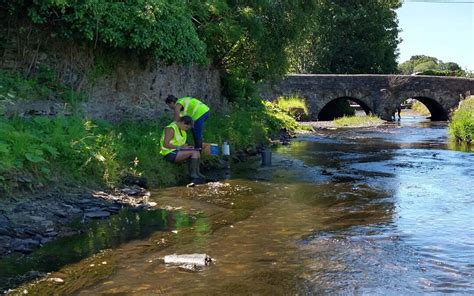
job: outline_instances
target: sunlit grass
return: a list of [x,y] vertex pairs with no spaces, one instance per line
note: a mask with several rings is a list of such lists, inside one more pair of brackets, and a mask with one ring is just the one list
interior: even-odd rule
[[377,125],[383,123],[383,120],[382,120],[378,117],[374,115],[368,115],[366,116],[346,116],[336,119],[333,121],[335,126],[344,127],[353,127],[368,126],[372,126]]
[[416,100],[415,100],[412,105],[411,111],[412,109],[412,111],[424,116],[427,116],[431,114],[430,112],[424,104]]
[[474,140],[474,96],[470,96],[470,97],[461,102],[459,106],[455,111],[452,117],[452,119],[449,125],[449,130],[450,134],[455,140],[459,142],[470,143]]
[[296,96],[291,96],[293,97],[282,97],[278,98],[275,102],[278,107],[289,114],[289,115],[298,120],[302,120],[308,117],[308,108],[304,99]]

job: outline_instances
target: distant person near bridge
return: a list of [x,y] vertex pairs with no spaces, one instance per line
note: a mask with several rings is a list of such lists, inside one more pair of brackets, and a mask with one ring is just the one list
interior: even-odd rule
[[194,147],[202,150],[203,140],[203,136],[204,122],[209,118],[209,112],[210,108],[198,99],[191,97],[183,97],[179,99],[172,95],[169,95],[166,99],[166,103],[170,109],[174,111],[174,119],[176,122],[183,116],[190,116],[194,123],[192,130],[191,129],[194,140]]
[[401,104],[397,104],[395,107],[395,111],[394,111],[392,116],[394,121],[395,119],[396,121],[396,114],[397,112],[399,122],[401,119],[401,108],[402,110]]

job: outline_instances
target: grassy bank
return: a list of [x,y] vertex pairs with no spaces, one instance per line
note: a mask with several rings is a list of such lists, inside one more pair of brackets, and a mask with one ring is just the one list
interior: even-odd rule
[[282,110],[289,114],[289,115],[297,120],[304,120],[308,119],[309,114],[308,112],[308,108],[304,99],[299,97],[293,96],[291,97],[282,97],[278,98],[275,102],[276,107],[277,106]]
[[[163,127],[170,122],[170,118],[164,117],[152,122],[123,122],[118,125],[103,121],[92,121],[77,116],[65,117],[0,118],[0,182],[3,189],[13,189],[23,186],[36,187],[52,183],[75,182],[84,184],[93,183],[102,184],[112,187],[119,183],[121,176],[128,174],[146,177],[152,186],[161,186],[174,184],[185,176],[186,171],[183,165],[176,165],[165,162],[159,154],[159,142]],[[270,104],[257,100],[248,100],[234,106],[229,114],[212,113],[206,125],[204,138],[206,142],[221,143],[226,140],[230,142],[232,150],[242,149],[251,145],[265,143],[282,129],[295,130],[298,126],[294,119]]]
[[449,130],[450,134],[456,141],[461,142],[468,143],[472,143],[474,139],[474,96],[471,96],[460,103],[459,107],[455,111],[452,117],[451,121],[449,125]]
[[428,116],[431,114],[430,112],[424,104],[416,100],[415,100],[412,105],[411,109],[412,111],[424,116]]
[[344,116],[340,118],[338,118],[334,120],[334,124],[335,126],[344,127],[355,127],[368,126],[372,126],[377,125],[383,123],[383,120],[382,120],[378,117],[374,115],[368,115],[366,116]]

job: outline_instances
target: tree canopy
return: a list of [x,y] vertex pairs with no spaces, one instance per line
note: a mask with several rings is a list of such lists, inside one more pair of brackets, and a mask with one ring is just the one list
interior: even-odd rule
[[292,70],[301,73],[392,73],[396,70],[397,46],[400,41],[398,37],[399,30],[395,10],[401,5],[399,0],[356,0],[352,1],[336,0],[317,0],[315,9],[311,17],[307,21],[303,38],[290,49],[292,56]]
[[429,74],[436,73],[439,75],[449,75],[453,73],[457,75],[463,76],[465,73],[457,63],[451,62],[444,63],[440,60],[434,57],[423,55],[414,55],[409,60],[402,63],[398,66],[398,69],[401,74],[405,74],[422,73]]
[[399,41],[395,9],[400,6],[400,0],[240,0],[193,0],[177,1],[155,0],[126,0],[116,1],[94,0],[24,0],[12,1],[0,0],[0,15],[3,19],[27,21],[56,37],[113,49],[125,49],[138,54],[144,54],[166,63],[188,64],[192,63],[209,64],[222,71],[232,84],[231,88],[243,90],[237,95],[245,95],[246,81],[257,81],[286,74],[289,70],[308,73],[390,73],[396,70],[397,45]]

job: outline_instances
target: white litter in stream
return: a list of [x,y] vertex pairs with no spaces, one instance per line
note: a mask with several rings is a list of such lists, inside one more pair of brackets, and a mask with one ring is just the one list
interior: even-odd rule
[[199,266],[206,266],[210,265],[211,262],[216,261],[206,254],[199,254],[195,253],[197,254],[183,254],[179,255],[175,254],[169,255],[164,256],[164,262],[167,264],[172,264],[176,265],[189,264]]

